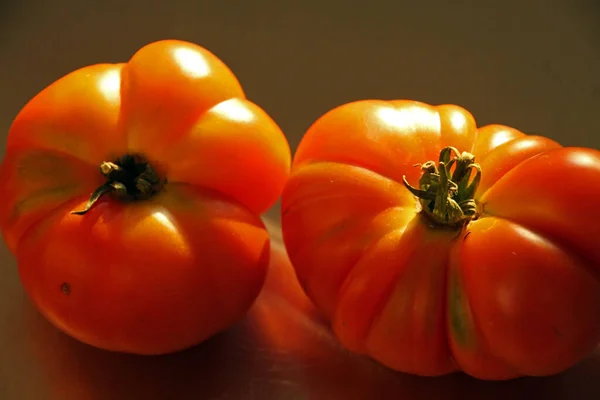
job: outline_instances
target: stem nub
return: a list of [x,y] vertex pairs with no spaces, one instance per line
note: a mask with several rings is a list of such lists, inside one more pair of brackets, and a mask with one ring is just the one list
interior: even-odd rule
[[97,188],[91,195],[84,209],[70,212],[73,214],[82,215],[88,212],[102,196],[109,194],[122,201],[130,201],[147,200],[163,189],[165,181],[161,180],[159,176],[147,161],[142,156],[127,154],[112,162],[102,162],[100,166],[100,171],[107,181]]
[[[422,211],[437,224],[450,227],[461,227],[467,222],[476,218],[479,212],[477,203],[474,198],[475,192],[481,179],[481,168],[475,161],[474,156],[467,152],[460,153],[455,147],[447,147],[441,150],[437,166],[434,161],[428,161],[423,164],[416,164],[422,169],[422,175],[419,181],[419,188],[415,188],[408,183],[405,176],[403,178],[404,184],[410,192],[418,198],[422,207]],[[475,171],[475,176],[471,179],[472,171]]]

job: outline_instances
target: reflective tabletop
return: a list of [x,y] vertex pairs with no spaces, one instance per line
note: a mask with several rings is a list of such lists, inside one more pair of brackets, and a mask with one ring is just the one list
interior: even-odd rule
[[[491,382],[479,381],[459,373],[437,378],[425,378],[393,372],[364,357],[350,354],[339,347],[326,324],[299,289],[276,227],[273,231],[272,261],[265,288],[246,317],[233,327],[194,348],[167,356],[145,357],[105,352],[75,341],[56,330],[33,308],[20,286],[14,261],[2,266],[3,278],[0,282],[0,347],[2,354],[0,365],[0,399],[12,400],[149,399],[241,399],[245,400],[312,399],[462,399],[467,392],[479,399],[528,399],[536,396],[541,399],[600,399],[600,349],[573,368],[559,375],[545,378],[524,378],[506,382]],[[1,254],[3,260],[12,259],[8,254]],[[0,252],[7,253],[6,247],[0,246]]]

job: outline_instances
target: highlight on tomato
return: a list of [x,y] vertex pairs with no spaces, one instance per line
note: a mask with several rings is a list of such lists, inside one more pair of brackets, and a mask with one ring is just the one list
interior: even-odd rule
[[142,47],[125,63],[92,65],[71,72],[42,90],[19,113],[11,126],[0,171],[0,227],[7,246],[16,258],[23,287],[40,312],[55,326],[80,341],[108,350],[144,354],[168,353],[193,346],[233,324],[247,312],[262,287],[270,257],[270,239],[260,216],[277,201],[289,172],[292,157],[288,143],[279,127],[262,108],[247,99],[235,75],[217,56],[196,44],[175,40],[161,40]]
[[336,107],[319,118],[307,131],[296,152],[290,176],[282,193],[282,223],[284,242],[302,287],[330,322],[337,337],[346,348],[371,357],[394,370],[426,376],[437,376],[459,370],[481,379],[498,380],[524,376],[541,376],[561,373],[591,353],[600,340],[600,208],[600,151],[586,148],[565,147],[546,137],[525,134],[506,125],[477,126],[471,113],[456,105],[434,106],[415,101],[360,100]]

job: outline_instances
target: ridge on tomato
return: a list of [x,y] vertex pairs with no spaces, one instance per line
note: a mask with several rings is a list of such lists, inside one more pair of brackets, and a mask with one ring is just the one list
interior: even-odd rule
[[347,349],[370,356],[394,370],[433,377],[459,370],[478,378],[500,380],[526,375],[549,375],[565,370],[592,352],[600,338],[600,211],[596,199],[600,198],[600,151],[583,148],[565,148],[550,139],[500,125],[477,127],[473,116],[461,107],[450,105],[433,106],[414,101],[361,100],[340,106],[324,114],[308,130],[295,153],[291,174],[282,193],[282,225],[284,241],[302,288],[330,321],[337,337]]
[[26,292],[43,315],[59,329],[87,344],[110,350],[144,354],[168,353],[195,345],[232,324],[246,313],[261,289],[269,260],[270,239],[260,217],[278,198],[289,172],[291,157],[289,145],[278,125],[258,106],[247,99],[235,75],[218,57],[198,45],[175,40],[163,40],[141,47],[127,63],[91,65],[69,73],[40,92],[19,112],[10,129],[5,156],[0,167],[0,227],[6,244],[17,260],[20,277]]

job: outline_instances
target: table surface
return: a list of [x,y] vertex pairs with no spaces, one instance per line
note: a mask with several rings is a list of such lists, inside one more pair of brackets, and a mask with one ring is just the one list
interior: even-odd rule
[[[437,378],[424,378],[393,372],[364,357],[350,354],[339,347],[327,326],[298,287],[275,229],[271,267],[265,288],[244,320],[195,348],[167,356],[143,357],[106,352],[80,343],[59,332],[37,313],[21,289],[14,264],[3,265],[3,277],[0,281],[0,352],[0,400],[153,399],[241,399],[245,400],[346,399],[392,398],[397,399],[462,399],[467,392],[479,399],[528,399],[535,395],[542,399],[600,399],[600,350],[573,368],[559,375],[545,378],[524,378],[506,382],[491,382],[479,381],[459,373]],[[4,246],[0,246],[0,252],[8,252]]]

